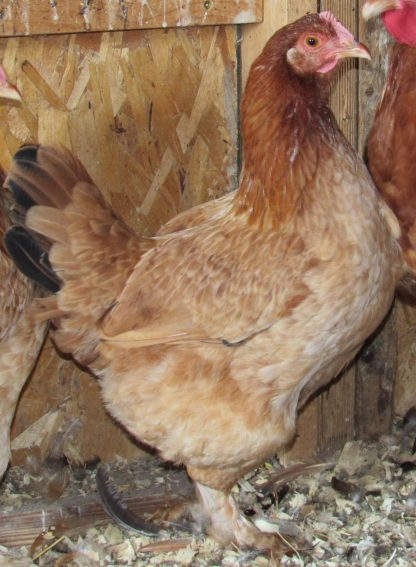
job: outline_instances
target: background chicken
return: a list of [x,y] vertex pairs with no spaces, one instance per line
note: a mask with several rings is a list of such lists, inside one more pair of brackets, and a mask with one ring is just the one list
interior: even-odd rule
[[363,15],[366,20],[381,15],[387,30],[396,41],[392,51],[388,75],[383,95],[368,139],[367,150],[368,165],[376,185],[384,199],[397,216],[401,229],[400,243],[403,249],[405,259],[414,272],[416,268],[416,164],[415,156],[416,140],[416,2],[412,0],[368,0],[363,7]]
[[[44,337],[45,323],[35,323],[31,320],[30,309],[34,295],[34,285],[16,269],[15,265],[2,245],[0,251],[0,480],[6,470],[10,457],[10,429],[16,406],[20,393],[36,361]],[[0,99],[19,101],[20,97],[18,90],[10,84],[4,71],[0,66]],[[11,225],[3,194],[0,193],[0,234],[2,243],[6,229]],[[5,176],[0,170],[0,178],[3,183]]]
[[[339,373],[381,321],[392,302],[395,286],[403,274],[400,251],[387,222],[391,215],[375,190],[365,166],[342,135],[328,106],[330,79],[341,57],[368,57],[368,53],[329,12],[306,16],[274,34],[251,69],[242,106],[244,165],[238,191],[181,214],[166,225],[154,239],[141,239],[116,218],[78,160],[64,149],[28,146],[16,153],[7,184],[20,206],[36,203],[27,213],[26,226],[41,236],[34,245],[26,228],[16,227],[6,235],[6,245],[20,267],[33,275],[33,264],[40,266],[42,281],[47,274],[51,290],[61,290],[39,303],[39,320],[52,319],[57,327],[54,336],[59,347],[90,367],[101,379],[103,396],[109,410],[134,436],[158,449],[162,457],[185,465],[196,487],[208,530],[221,541],[234,541],[238,546],[272,549],[278,546],[274,535],[263,533],[240,512],[229,491],[239,478],[291,440],[294,434],[298,402]],[[52,270],[43,261],[44,251],[48,251]]]

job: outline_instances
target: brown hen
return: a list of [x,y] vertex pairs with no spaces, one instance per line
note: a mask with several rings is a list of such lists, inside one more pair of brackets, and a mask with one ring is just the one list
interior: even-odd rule
[[400,243],[406,260],[414,275],[416,271],[416,108],[416,0],[368,0],[363,7],[363,15],[366,20],[382,14],[385,28],[396,41],[391,52],[388,75],[381,102],[377,111],[367,144],[367,156],[369,169],[376,185],[384,199],[397,216],[401,229]]
[[[0,479],[2,478],[10,459],[10,428],[20,393],[36,361],[45,334],[45,323],[36,323],[31,319],[30,310],[35,293],[35,288],[32,282],[19,272],[4,247],[0,245]],[[4,71],[0,66],[0,99],[19,101],[21,96],[15,86],[9,83]],[[3,193],[0,193],[0,236],[2,241],[6,230],[11,224]],[[0,180],[2,184],[6,176],[0,169]]]
[[[165,225],[154,239],[140,238],[114,216],[78,160],[64,149],[28,146],[17,152],[7,183],[19,203],[31,199],[38,205],[29,208],[25,225],[50,241],[51,287],[60,286],[60,292],[41,302],[39,319],[52,319],[57,327],[54,337],[60,348],[90,367],[100,378],[104,400],[111,414],[139,439],[157,448],[163,458],[184,464],[195,483],[208,531],[221,541],[234,541],[239,547],[276,548],[275,535],[263,533],[240,512],[229,490],[238,479],[290,441],[294,434],[298,404],[340,372],[382,320],[392,301],[396,284],[403,275],[400,251],[390,226],[397,228],[394,218],[377,193],[364,164],[340,132],[328,105],[330,78],[341,57],[368,57],[368,53],[330,13],[306,16],[280,30],[269,41],[251,69],[242,106],[244,165],[238,191],[183,213]],[[19,226],[7,233],[7,245],[21,269],[26,269],[28,233]],[[31,255],[42,259],[42,242]]]

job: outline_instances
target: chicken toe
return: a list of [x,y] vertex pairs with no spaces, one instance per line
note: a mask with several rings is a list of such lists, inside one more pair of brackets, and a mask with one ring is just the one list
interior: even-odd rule
[[255,549],[261,551],[268,552],[275,556],[283,554],[287,549],[282,540],[277,533],[273,533],[263,532],[247,518],[241,512],[231,494],[226,492],[210,488],[196,481],[195,485],[198,498],[202,507],[203,520],[205,524],[205,530],[218,541],[224,543],[233,542],[238,548],[245,549]]

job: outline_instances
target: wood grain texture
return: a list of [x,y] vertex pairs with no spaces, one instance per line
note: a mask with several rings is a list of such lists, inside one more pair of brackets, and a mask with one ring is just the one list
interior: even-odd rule
[[235,29],[222,27],[179,30],[74,35],[36,38],[16,38],[0,41],[0,56],[7,71],[22,93],[23,105],[14,107],[2,106],[0,112],[2,139],[0,143],[0,163],[7,169],[12,155],[23,142],[63,143],[73,150],[82,160],[94,180],[118,212],[137,228],[151,234],[164,222],[185,208],[222,194],[236,185],[236,154],[237,120],[235,70]]
[[[141,233],[152,234],[163,223],[183,209],[221,195],[237,185],[237,112],[235,27],[212,27],[181,30],[158,30],[4,39],[0,41],[0,57],[11,79],[17,83],[24,99],[22,106],[0,106],[0,164],[7,169],[13,153],[24,142],[61,143],[72,149],[83,162],[94,180],[119,214]],[[105,458],[115,454],[130,455],[137,451],[106,415],[101,402],[97,384],[68,361],[61,361],[49,342],[36,371],[21,400],[13,430],[14,437],[48,411],[60,407],[65,414],[68,426],[79,423],[72,442],[83,459],[98,455]]]
[[132,29],[180,27],[258,22],[262,17],[262,0],[101,0],[97,1],[85,0],[20,0],[16,1],[2,0],[0,4],[0,36],[76,33],[87,31],[130,30]]
[[[384,86],[387,74],[390,48],[392,41],[383,24],[381,18],[375,18],[366,22],[360,17],[359,24],[359,29],[360,39],[369,47],[372,57],[371,61],[367,61],[362,66],[360,70],[358,98],[360,113],[360,124],[358,140],[358,146],[360,153],[364,153],[367,137],[372,124],[376,109],[379,103]],[[365,0],[360,0],[360,6],[362,6]]]
[[355,413],[355,431],[358,438],[376,440],[384,433],[390,432],[393,421],[394,409],[394,397],[395,381],[397,373],[397,348],[395,324],[395,317],[391,314],[387,318],[383,327],[376,335],[364,348],[357,362]]
[[[336,116],[341,129],[346,137],[355,148],[358,148],[358,100],[357,96],[358,88],[358,74],[359,62],[354,59],[347,59],[343,63],[338,72],[337,77],[331,92],[331,106]],[[343,0],[321,0],[320,5],[321,11],[329,10],[356,36],[358,36],[359,4],[357,0],[353,0],[346,2]]]
[[416,307],[398,301],[394,312],[397,344],[397,364],[394,397],[394,409],[396,414],[402,417],[412,408],[416,408]]

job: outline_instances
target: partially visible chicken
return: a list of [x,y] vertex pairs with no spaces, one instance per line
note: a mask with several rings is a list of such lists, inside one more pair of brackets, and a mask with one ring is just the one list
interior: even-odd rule
[[369,137],[367,147],[367,157],[369,169],[377,187],[385,200],[397,216],[401,229],[400,243],[403,249],[405,259],[415,274],[416,268],[416,0],[368,0],[363,7],[363,15],[366,20],[381,15],[386,29],[396,41],[392,51],[387,79],[382,98]]
[[[52,319],[56,325],[55,340],[62,351],[71,353],[100,377],[104,400],[111,414],[137,438],[157,448],[163,458],[184,464],[195,484],[208,531],[221,541],[232,541],[240,547],[278,548],[276,536],[262,532],[240,512],[230,492],[234,482],[290,441],[294,434],[298,403],[339,373],[380,323],[392,302],[396,285],[403,274],[400,250],[388,222],[395,220],[376,191],[364,164],[342,135],[328,106],[330,79],[342,57],[369,57],[368,52],[329,12],[307,16],[275,33],[251,69],[242,105],[242,131],[244,142],[244,166],[238,191],[181,214],[166,225],[154,239],[140,238],[115,217],[79,161],[65,149],[28,146],[18,151],[6,184],[19,204],[28,206],[26,227],[15,227],[6,234],[6,245],[20,267],[35,276],[34,265],[40,265],[41,281],[48,277],[50,290],[60,291],[39,303],[39,320]],[[48,252],[51,269],[43,261]]]
[[[35,289],[33,283],[19,272],[4,247],[0,245],[0,479],[2,478],[10,459],[10,428],[20,393],[36,361],[45,334],[45,323],[36,323],[31,319],[30,312]],[[20,97],[17,88],[9,83],[4,71],[0,66],[0,99],[19,101]],[[0,235],[2,243],[5,231],[11,224],[3,193],[0,192]],[[1,184],[4,180],[4,174],[0,171]]]

